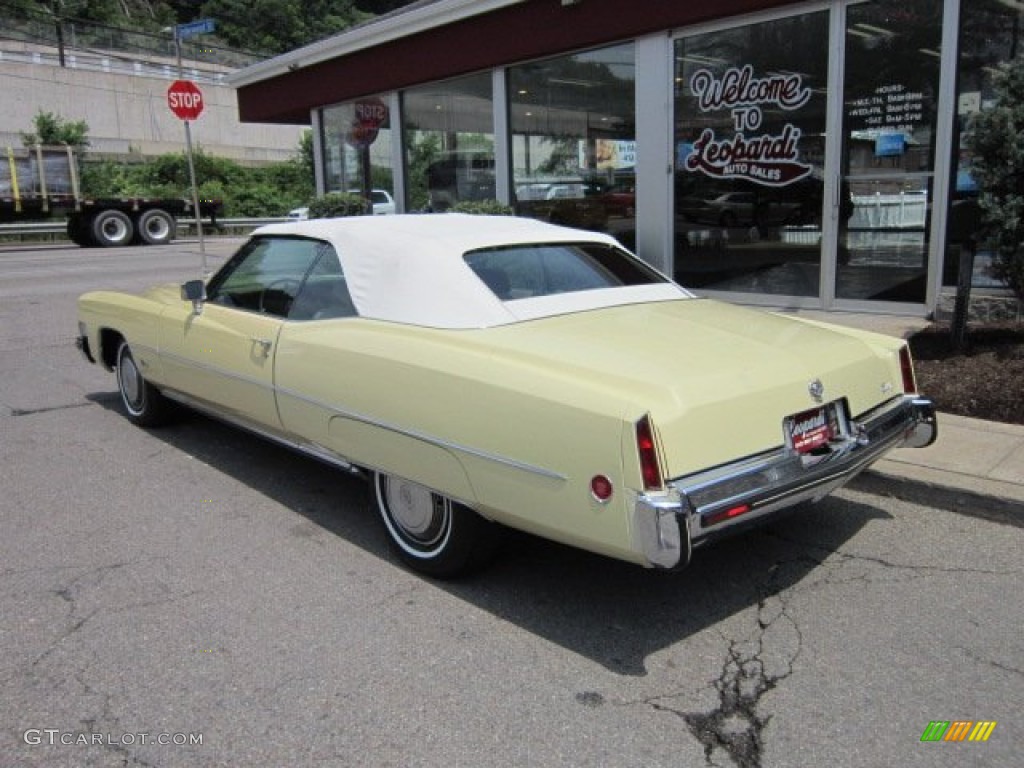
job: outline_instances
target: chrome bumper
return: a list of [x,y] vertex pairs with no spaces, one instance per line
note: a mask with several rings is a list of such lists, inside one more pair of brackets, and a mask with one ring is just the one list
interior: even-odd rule
[[905,395],[851,420],[848,436],[830,443],[827,454],[820,456],[801,455],[790,449],[781,448],[736,462],[672,480],[664,493],[639,495],[634,509],[633,532],[634,546],[654,566],[664,568],[682,567],[688,563],[693,548],[805,501],[817,501],[843,485],[889,450],[899,447],[925,447],[936,440],[937,427],[933,403],[928,399]]
[[83,334],[76,337],[75,342],[76,347],[82,354],[89,363],[94,363],[96,362],[91,352],[87,336]]

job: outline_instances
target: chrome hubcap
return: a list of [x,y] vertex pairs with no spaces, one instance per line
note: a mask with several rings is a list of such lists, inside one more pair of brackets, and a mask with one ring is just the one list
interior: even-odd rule
[[120,369],[120,375],[121,389],[127,403],[134,407],[138,407],[140,399],[141,386],[139,373],[130,355],[124,355],[121,360]]
[[388,478],[385,493],[385,500],[392,519],[402,535],[422,546],[429,546],[443,536],[450,511],[450,501],[419,484],[399,478]]

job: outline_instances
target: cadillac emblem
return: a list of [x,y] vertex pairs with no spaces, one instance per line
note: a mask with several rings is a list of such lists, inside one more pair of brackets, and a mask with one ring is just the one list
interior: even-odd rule
[[823,384],[820,379],[813,379],[808,385],[808,391],[812,398],[817,402],[821,402],[824,394],[825,389]]

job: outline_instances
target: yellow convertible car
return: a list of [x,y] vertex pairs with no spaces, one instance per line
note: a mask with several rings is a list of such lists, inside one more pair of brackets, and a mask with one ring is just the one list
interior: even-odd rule
[[79,347],[87,358],[114,372],[127,418],[142,426],[158,426],[179,402],[370,478],[387,535],[404,562],[430,575],[453,575],[486,562],[502,525],[645,566],[676,568],[689,563],[694,548],[804,501],[819,500],[893,447],[930,445],[936,435],[934,407],[918,395],[908,348],[901,340],[746,309],[696,297],[627,252],[611,237],[521,218],[434,214],[303,221],[262,227],[208,280],[156,287],[139,295],[94,291],[79,298]]

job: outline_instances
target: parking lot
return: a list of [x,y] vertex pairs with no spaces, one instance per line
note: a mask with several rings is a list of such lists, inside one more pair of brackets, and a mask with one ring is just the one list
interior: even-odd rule
[[[74,347],[76,296],[94,288],[136,289],[199,275],[198,244],[186,240],[166,247],[88,250],[70,246],[0,246],[0,743],[0,766],[765,766],[1017,766],[1024,737],[1023,529],[853,488],[767,528],[699,551],[691,568],[676,574],[655,573],[524,536],[513,536],[496,565],[469,580],[439,583],[408,572],[392,557],[363,481],[195,414],[159,431],[134,428],[121,414],[112,374],[87,364]],[[996,721],[986,742],[923,742],[922,736],[932,721]],[[209,264],[218,266],[240,240],[208,240]]]

